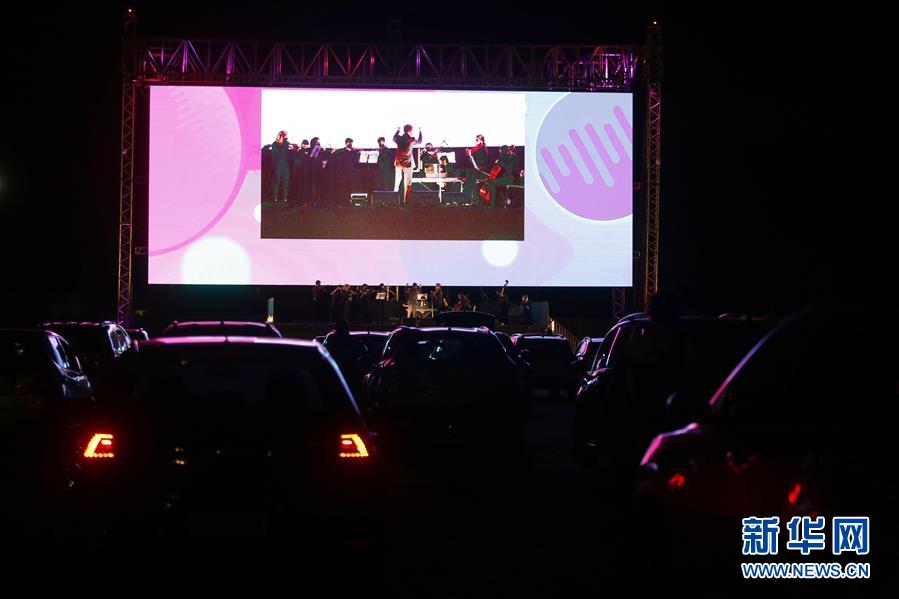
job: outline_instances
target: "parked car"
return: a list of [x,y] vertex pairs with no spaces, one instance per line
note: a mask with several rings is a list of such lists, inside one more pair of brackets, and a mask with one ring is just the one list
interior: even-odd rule
[[423,458],[450,455],[461,460],[466,455],[479,455],[485,459],[495,456],[495,451],[478,454],[486,445],[500,446],[510,455],[519,449],[522,419],[530,405],[525,376],[520,366],[509,357],[498,338],[487,329],[435,327],[427,328],[399,327],[389,338],[381,360],[365,379],[365,404],[372,418],[372,426],[383,432],[385,457],[391,449],[394,457]]
[[182,322],[174,321],[165,328],[161,336],[166,337],[201,336],[239,336],[262,337],[274,337],[279,338],[283,337],[279,330],[271,323],[244,321],[222,321],[188,321]]
[[531,365],[533,386],[535,390],[547,391],[554,395],[563,393],[569,398],[574,398],[578,388],[579,380],[577,370],[573,364],[575,356],[567,339],[559,335],[545,334],[514,334],[511,339],[522,358]]
[[[731,560],[726,566],[736,572],[742,518],[778,516],[785,535],[787,522],[794,516],[825,516],[829,527],[833,516],[868,516],[882,527],[889,521],[897,500],[894,455],[895,363],[886,343],[888,333],[871,320],[849,317],[839,328],[839,351],[834,353],[834,318],[811,308],[787,318],[753,347],[710,396],[709,407],[685,427],[656,435],[645,452],[638,471],[637,504],[642,547],[653,547],[663,554],[659,561],[683,567],[677,556],[687,556],[708,571],[713,560]],[[871,560],[886,559],[889,553],[871,551]],[[828,549],[828,562],[835,559]]]
[[92,393],[90,381],[83,371],[79,359],[65,338],[55,332],[46,330],[0,329],[0,414],[35,414],[91,399]]
[[370,508],[372,481],[377,477],[378,457],[362,415],[335,364],[319,344],[308,341],[255,337],[168,337],[144,342],[113,368],[113,374],[96,391],[98,414],[85,432],[69,474],[70,504],[89,521],[99,517],[98,525],[147,523],[155,529],[180,531],[192,524],[229,527],[236,522],[218,522],[217,513],[237,514],[262,529],[287,531],[294,525],[311,529],[332,516],[350,519]]
[[109,362],[119,358],[131,348],[132,341],[126,330],[117,324],[109,321],[89,322],[84,322],[64,321],[66,322],[46,322],[41,324],[40,328],[50,330],[64,337],[79,358],[83,367],[89,376],[96,377],[99,371]]
[[644,313],[623,318],[610,329],[598,351],[594,367],[587,375],[576,397],[575,430],[575,449],[580,458],[590,461],[598,460],[627,468],[634,468],[650,438],[667,428],[683,424],[685,416],[666,409],[666,402],[672,394],[678,394],[677,405],[691,413],[701,406],[721,380],[764,333],[766,322],[717,318],[685,317],[662,327]]
[[0,329],[0,478],[4,486],[0,496],[0,521],[6,522],[8,516],[12,516],[10,526],[21,522],[26,513],[47,506],[46,501],[51,500],[62,490],[63,472],[74,438],[92,406],[92,387],[74,352],[65,339],[52,331],[38,330]]

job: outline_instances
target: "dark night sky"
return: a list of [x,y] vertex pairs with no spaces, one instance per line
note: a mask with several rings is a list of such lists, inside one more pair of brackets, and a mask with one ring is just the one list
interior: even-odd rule
[[[663,144],[662,287],[675,289],[691,311],[784,309],[821,298],[846,296],[865,301],[876,287],[873,276],[892,236],[893,211],[878,182],[892,170],[887,160],[887,106],[883,75],[876,59],[886,41],[885,24],[870,13],[848,15],[771,3],[754,3],[711,12],[677,12],[662,3],[585,3],[543,14],[532,8],[515,15],[510,3],[432,3],[449,17],[436,21],[424,3],[404,3],[401,13],[381,2],[355,11],[347,2],[284,9],[276,2],[217,3],[139,2],[141,34],[250,39],[385,41],[389,19],[402,18],[404,41],[552,43],[585,42],[641,42],[650,16],[662,20],[665,61]],[[118,73],[121,3],[53,9],[36,3],[31,15],[5,18],[2,26],[6,78],[3,97],[4,129],[0,146],[0,232],[5,288],[0,295],[5,310],[30,305],[35,311],[60,302],[83,315],[111,316],[114,305],[120,97]],[[552,296],[587,317],[601,293]]]

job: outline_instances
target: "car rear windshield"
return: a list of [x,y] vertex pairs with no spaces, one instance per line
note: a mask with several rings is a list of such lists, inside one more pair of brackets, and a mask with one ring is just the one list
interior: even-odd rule
[[563,339],[553,339],[523,338],[518,345],[520,349],[525,349],[529,350],[531,359],[541,361],[558,361],[570,362],[575,358],[568,342]]
[[194,345],[147,348],[126,358],[119,377],[135,381],[137,396],[153,402],[163,401],[170,409],[188,408],[216,411],[238,410],[265,404],[288,404],[305,412],[322,413],[355,409],[355,405],[342,379],[330,362],[315,350],[307,348],[269,347],[247,344],[199,344]]
[[480,333],[465,333],[458,331],[437,332],[433,331],[423,331],[393,335],[384,356],[394,355],[404,360],[432,364],[452,362],[462,362],[472,364],[495,364],[507,359],[504,348],[497,338],[491,335]]

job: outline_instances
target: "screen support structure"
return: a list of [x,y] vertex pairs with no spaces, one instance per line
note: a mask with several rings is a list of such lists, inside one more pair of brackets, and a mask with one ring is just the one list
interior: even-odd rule
[[647,94],[645,136],[643,169],[646,186],[643,268],[643,309],[648,310],[650,298],[658,291],[659,267],[659,246],[661,174],[661,120],[662,98],[662,56],[661,31],[656,21],[647,28],[647,42],[645,46],[645,75]]
[[[122,112],[118,252],[117,322],[129,324],[132,316],[133,211],[136,109],[138,91],[150,85],[227,85],[275,87],[341,87],[415,89],[502,89],[520,91],[633,91],[635,81],[645,81],[647,90],[646,139],[642,179],[645,192],[642,211],[646,216],[642,229],[635,220],[643,249],[639,281],[641,293],[634,289],[631,308],[647,308],[649,298],[658,288],[658,239],[661,157],[661,46],[659,25],[652,24],[645,45],[496,45],[321,43],[297,43],[149,38],[137,36],[137,10],[131,6],[125,10],[122,50]],[[629,308],[625,288],[612,288],[612,311],[624,313]]]
[[137,18],[134,8],[127,8],[125,12],[122,42],[122,119],[121,136],[118,250],[118,275],[116,321],[120,324],[127,326],[131,324],[133,283],[132,276],[133,244],[133,216],[135,120],[137,81]]

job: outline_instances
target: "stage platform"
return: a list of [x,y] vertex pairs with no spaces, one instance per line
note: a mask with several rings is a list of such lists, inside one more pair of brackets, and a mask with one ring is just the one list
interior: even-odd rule
[[484,209],[478,206],[416,206],[405,208],[386,206],[371,207],[303,208],[292,204],[264,202],[262,207],[261,236],[266,239],[356,239],[405,240],[524,240],[524,211],[522,207]]
[[[276,322],[275,325],[284,337],[298,339],[313,339],[318,336],[322,336],[335,329],[333,323],[282,323]],[[416,326],[414,320],[403,318],[402,323],[380,324],[350,324],[350,331],[377,331],[390,332],[400,326]],[[521,325],[511,325],[507,326],[498,326],[494,329],[512,335],[517,333],[528,334],[537,334],[545,332],[546,327],[538,325],[527,326]],[[432,319],[421,319],[419,326],[435,326]]]

